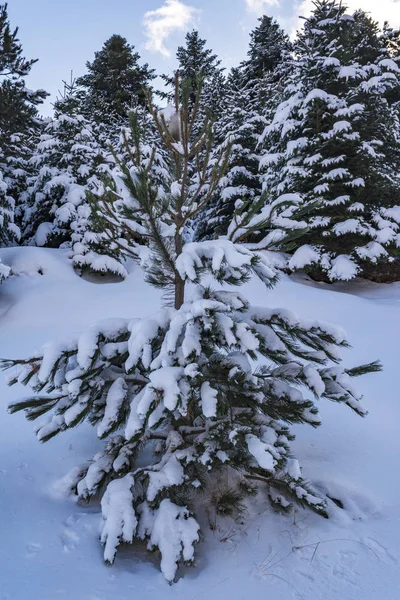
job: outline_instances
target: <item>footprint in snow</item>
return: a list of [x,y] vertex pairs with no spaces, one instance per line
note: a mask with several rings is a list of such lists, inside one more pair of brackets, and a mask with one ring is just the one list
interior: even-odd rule
[[80,515],[76,514],[73,514],[68,517],[67,517],[63,523],[64,525],[68,527],[72,527],[76,525],[80,520],[81,519]]
[[80,544],[80,537],[82,533],[84,534],[92,531],[94,524],[86,522],[86,514],[78,514],[74,513],[66,518],[63,523],[63,529],[59,535],[62,544],[65,552],[69,552],[75,549]]
[[76,532],[69,528],[64,528],[59,536],[63,547],[64,552],[68,553],[76,548],[80,541],[80,539]]
[[342,555],[343,553],[338,552],[338,560],[336,560],[334,565],[332,569],[332,576],[339,580],[347,585],[348,584],[357,588],[361,588],[358,582],[358,575],[353,569],[351,565],[346,564],[346,561]]

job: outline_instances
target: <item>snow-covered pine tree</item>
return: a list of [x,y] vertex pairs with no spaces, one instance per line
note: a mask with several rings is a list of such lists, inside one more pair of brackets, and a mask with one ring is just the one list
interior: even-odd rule
[[[201,38],[197,29],[187,33],[185,39],[186,46],[179,46],[176,55],[178,66],[179,77],[183,80],[190,82],[190,102],[194,104],[198,91],[198,82],[202,80],[202,100],[201,104],[207,100],[212,100],[214,105],[217,98],[212,98],[212,90],[216,90],[223,91],[223,73],[224,69],[220,67],[221,62],[211,49],[206,47],[207,41]],[[175,75],[161,75],[167,88],[167,92],[163,92],[159,95],[174,103],[175,85]]]
[[250,40],[248,53],[248,57],[245,61],[241,63],[241,76],[245,83],[262,79],[275,70],[283,60],[287,60],[291,50],[291,44],[288,36],[275,19],[266,15],[258,19],[259,23],[250,34]]
[[79,234],[77,222],[89,216],[90,209],[86,199],[86,191],[100,184],[97,174],[104,164],[104,155],[95,138],[91,123],[78,112],[79,103],[77,98],[75,81],[71,78],[70,83],[64,83],[64,91],[54,105],[54,118],[49,119],[42,134],[35,153],[29,162],[36,167],[36,175],[32,177],[27,192],[27,201],[22,220],[24,242],[32,245],[58,247],[66,242],[71,246]]
[[[132,138],[138,144],[133,168],[120,164],[126,193],[116,203],[113,192],[103,198],[103,217],[108,227],[119,220],[130,234],[125,246],[126,254],[139,258],[147,281],[169,295],[172,303],[147,319],[113,319],[98,324],[71,341],[46,345],[42,352],[29,359],[3,361],[3,367],[11,370],[10,385],[18,382],[33,388],[33,395],[11,405],[11,412],[24,410],[28,419],[44,418],[37,427],[37,437],[43,442],[87,420],[96,427],[98,436],[105,441],[103,449],[91,461],[68,476],[68,487],[82,502],[101,495],[102,519],[101,537],[106,562],[113,563],[118,546],[141,538],[161,553],[161,568],[168,582],[175,580],[178,564],[194,562],[194,546],[199,540],[201,508],[216,499],[215,512],[228,515],[259,488],[278,509],[289,510],[293,500],[326,517],[326,504],[303,479],[298,462],[292,455],[290,423],[319,424],[317,397],[345,404],[361,416],[366,414],[351,378],[380,368],[374,364],[347,370],[340,366],[339,349],[347,347],[345,332],[330,325],[301,319],[286,310],[252,306],[238,291],[219,289],[221,285],[239,286],[254,275],[270,287],[277,279],[265,256],[239,244],[240,232],[233,226],[230,236],[210,242],[185,242],[186,232],[196,214],[215,192],[229,158],[223,152],[210,171],[211,123],[206,120],[199,136],[192,136],[198,111],[198,98],[190,109],[190,84],[182,84],[182,103],[169,120],[152,107],[152,114],[169,157],[169,190],[161,190],[151,176],[151,162],[141,163],[140,132],[134,120]],[[198,157],[198,179],[189,179],[188,163]],[[228,482],[217,496],[209,493],[219,481]],[[242,230],[252,222],[242,217]]]
[[383,26],[382,38],[390,55],[394,60],[398,61],[400,57],[400,29],[395,29],[386,21]]
[[228,82],[223,69],[216,69],[215,72],[205,79],[201,78],[202,84],[202,96],[201,100],[202,114],[203,118],[207,111],[212,117],[215,123],[218,123],[227,109],[227,100]]
[[[113,219],[109,222],[104,221],[103,212],[106,208],[109,213],[109,208],[120,196],[129,193],[123,183],[124,169],[135,169],[137,162],[137,155],[140,155],[141,164],[149,165],[152,179],[157,185],[160,191],[164,188],[170,178],[166,161],[167,157],[160,144],[160,136],[148,109],[133,110],[129,117],[132,127],[122,127],[119,138],[115,145],[109,145],[109,153],[107,157],[108,169],[108,177],[106,181],[109,202],[106,206],[103,202],[104,188],[104,180],[98,185],[87,191],[87,202],[78,215],[78,219],[71,226],[74,230],[73,261],[76,268],[104,274],[113,274],[124,279],[128,274],[125,264],[127,255],[126,249],[127,239],[127,232],[123,219]],[[140,138],[133,138],[133,133],[139,125],[141,132]],[[171,114],[170,107],[159,113],[167,116]],[[131,238],[131,231],[128,229],[128,238]]]
[[11,245],[19,240],[20,232],[14,221],[15,203],[14,199],[9,192],[9,187],[5,179],[9,172],[8,168],[4,168],[4,157],[0,147],[0,246],[2,247]]
[[225,100],[223,106],[223,115],[216,124],[216,154],[229,144],[231,149],[227,170],[220,183],[220,187],[207,209],[207,213],[200,215],[196,229],[196,239],[210,238],[226,233],[235,210],[236,202],[254,203],[259,200],[262,190],[262,184],[259,171],[260,153],[258,146],[259,138],[267,123],[266,106],[274,103],[281,80],[282,63],[288,60],[291,46],[287,36],[277,22],[270,17],[264,16],[259,19],[259,25],[251,32],[248,59],[237,68],[233,69],[227,79]]
[[101,50],[95,53],[94,61],[86,63],[87,73],[77,79],[77,85],[81,87],[80,102],[80,112],[89,120],[94,121],[96,128],[96,133],[102,146],[109,140],[113,142],[117,140],[122,126],[128,126],[128,115],[130,111],[146,104],[146,91],[151,85],[151,81],[155,78],[154,70],[149,68],[148,64],[139,64],[140,56],[124,37],[114,34],[104,43]]
[[[1,170],[0,171],[0,222],[2,222],[2,226],[0,229],[0,239],[2,245],[7,245],[9,241],[10,237],[9,231],[10,227],[10,212],[12,216],[13,200],[8,195],[7,184],[4,182]],[[2,263],[0,259],[0,284],[10,273],[10,268]]]
[[[176,103],[175,94],[176,89],[175,82],[177,76],[190,84],[189,100],[192,106],[199,96],[199,114],[192,135],[200,134],[195,128],[201,125],[206,118],[213,120],[214,124],[212,145],[216,156],[227,150],[227,140],[222,136],[218,136],[218,132],[223,129],[224,115],[231,117],[229,110],[228,90],[230,85],[226,79],[220,60],[213,50],[207,47],[207,41],[201,38],[198,31],[194,30],[186,34],[185,45],[178,48],[176,55],[178,62],[178,69],[173,76],[163,75],[162,78],[166,85],[167,91],[159,94],[172,104]],[[200,213],[197,220],[193,225],[193,239],[201,239],[212,236],[214,219],[212,215]],[[193,176],[196,172],[196,166],[192,160],[188,167]],[[211,221],[208,225],[207,217],[211,215]],[[225,141],[225,148],[222,148],[222,141]],[[213,160],[210,160],[211,169]]]
[[[158,93],[162,98],[166,99],[173,105],[175,101],[175,81],[177,73],[181,79],[190,82],[190,101],[193,105],[201,88],[201,94],[199,108],[200,112],[198,122],[201,123],[207,115],[212,117],[214,121],[218,121],[226,109],[225,98],[227,90],[227,84],[223,68],[220,60],[213,50],[206,47],[207,41],[201,38],[198,31],[187,32],[185,39],[186,45],[178,47],[176,55],[178,66],[177,72],[172,75],[162,75],[167,91]],[[194,130],[194,135],[200,132]]]
[[19,230],[15,223],[15,210],[18,211],[21,194],[26,186],[27,170],[27,161],[40,131],[41,123],[38,117],[37,107],[48,94],[42,90],[34,91],[26,88],[24,79],[29,73],[32,67],[37,61],[24,59],[22,46],[18,38],[18,28],[12,30],[8,18],[7,4],[0,4],[0,155],[0,173],[2,181],[1,204],[0,245],[7,245],[17,242],[19,238]]
[[230,148],[229,161],[226,171],[212,200],[205,208],[197,220],[195,228],[195,239],[211,239],[225,234],[235,210],[235,204],[238,199],[247,202],[253,202],[261,193],[261,183],[258,170],[259,162],[259,157],[256,150],[259,136],[265,126],[265,122],[254,102],[258,92],[253,85],[247,87],[238,82],[235,71],[228,76],[224,112],[219,121],[215,124],[216,138],[213,151],[216,156],[224,149]]
[[264,191],[270,203],[283,193],[294,193],[302,196],[301,211],[295,219],[305,226],[304,235],[299,237],[289,264],[290,269],[306,269],[318,276],[329,280],[350,279],[357,275],[372,276],[372,269],[376,272],[399,265],[393,259],[400,245],[400,187],[398,153],[393,150],[398,142],[394,135],[396,118],[392,108],[392,97],[399,88],[399,66],[390,55],[375,23],[361,11],[349,16],[343,4],[335,0],[316,0],[314,11],[307,20],[295,43],[296,61],[292,75],[288,77],[283,100],[263,135],[266,152],[260,163],[264,171]]

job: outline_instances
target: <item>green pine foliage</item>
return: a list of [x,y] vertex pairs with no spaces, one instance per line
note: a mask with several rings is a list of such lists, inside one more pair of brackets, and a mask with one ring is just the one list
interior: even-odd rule
[[12,30],[8,17],[8,3],[0,5],[0,37],[1,41],[0,64],[0,72],[2,76],[10,77],[15,80],[27,76],[36,60],[29,60],[24,57],[22,47],[18,38],[18,27]]

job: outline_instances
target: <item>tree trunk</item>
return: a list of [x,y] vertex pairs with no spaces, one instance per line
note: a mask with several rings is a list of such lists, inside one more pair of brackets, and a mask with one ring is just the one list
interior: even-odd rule
[[180,309],[184,302],[185,283],[180,277],[175,280],[175,304],[174,302],[175,309],[179,310]]
[[[176,272],[175,279],[175,301],[174,303],[175,309],[179,310],[184,302],[185,286],[185,282],[179,276]],[[180,233],[180,222],[179,225],[177,223],[177,232],[175,236],[175,247],[176,257],[180,256],[182,252],[183,248],[183,244],[182,237]]]

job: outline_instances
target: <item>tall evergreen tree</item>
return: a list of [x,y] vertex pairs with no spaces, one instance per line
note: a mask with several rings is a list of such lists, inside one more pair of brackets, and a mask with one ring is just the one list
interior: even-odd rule
[[71,244],[74,240],[74,225],[77,221],[80,213],[88,213],[89,209],[86,200],[86,191],[101,184],[96,176],[104,161],[104,154],[96,140],[91,123],[79,113],[79,103],[75,81],[71,79],[71,83],[65,83],[64,93],[54,104],[54,118],[48,120],[35,152],[30,161],[37,173],[32,177],[26,195],[25,209],[22,217],[23,237],[25,243],[43,246],[59,247],[63,243]]
[[119,35],[114,34],[106,41],[100,51],[96,52],[94,60],[86,63],[88,73],[77,79],[77,85],[82,87],[81,103],[80,110],[86,118],[94,120],[100,127],[100,133],[111,138],[113,133],[117,138],[121,127],[128,124],[128,113],[137,106],[146,104],[146,92],[155,76],[153,70],[146,64],[140,65],[140,54],[134,51],[134,46],[129,45],[126,39]]
[[0,5],[0,37],[1,41],[0,64],[0,72],[1,76],[10,78],[14,80],[24,77],[30,72],[31,68],[38,59],[28,60],[23,57],[23,52],[21,44],[18,38],[18,26],[13,31],[9,22],[7,7],[8,9],[8,3]]
[[[187,33],[185,38],[186,46],[179,46],[176,55],[178,62],[178,72],[180,78],[190,83],[190,102],[194,103],[197,93],[200,79],[202,83],[201,89],[202,93],[201,105],[209,105],[209,101],[212,100],[212,106],[207,106],[212,110],[218,111],[218,104],[215,100],[221,101],[221,97],[214,99],[214,94],[223,93],[224,89],[224,80],[223,73],[224,69],[220,67],[221,62],[211,49],[206,47],[207,41],[201,38],[198,31],[194,30]],[[161,95],[172,101],[174,100],[175,84],[175,76],[161,75],[169,91]]]
[[226,233],[235,209],[236,202],[257,203],[263,189],[259,171],[260,151],[258,147],[259,138],[267,123],[265,111],[266,105],[271,104],[276,93],[276,87],[280,85],[280,71],[282,62],[288,59],[291,46],[288,37],[276,21],[264,15],[259,21],[259,25],[251,32],[248,59],[230,73],[226,84],[227,91],[223,105],[223,114],[216,124],[216,153],[228,145],[232,146],[227,171],[220,183],[220,188],[205,214],[201,215],[196,228],[196,237],[200,239]]
[[255,80],[260,80],[274,71],[282,61],[287,59],[291,50],[291,44],[287,35],[276,20],[271,17],[264,15],[258,20],[259,24],[250,34],[250,41],[247,60],[241,63],[241,76],[245,83]]
[[358,274],[373,276],[372,270],[381,274],[386,267],[394,269],[397,264],[393,259],[400,244],[400,186],[398,154],[394,134],[396,120],[392,109],[393,101],[399,90],[399,67],[390,55],[375,23],[361,11],[349,16],[343,4],[334,0],[316,0],[315,8],[298,37],[295,47],[296,61],[292,75],[288,77],[283,101],[277,109],[271,124],[267,126],[263,136],[266,152],[260,164],[265,168],[264,186],[268,201],[272,202],[283,193],[299,194],[302,199],[297,221],[304,226],[304,233],[296,242],[296,252],[289,262],[290,269],[308,269],[320,277],[322,272],[329,280],[350,279]]
[[[0,240],[2,245],[6,245],[9,243],[11,235],[14,233],[11,229],[13,220],[13,199],[9,197],[6,183],[4,182],[2,173],[0,169],[0,222],[3,224],[0,228]],[[0,259],[0,284],[10,273],[10,268],[2,264]]]
[[106,181],[109,188],[112,192],[110,204],[104,205],[102,199],[104,192],[103,182],[89,190],[87,194],[88,202],[78,209],[78,219],[70,226],[74,229],[73,260],[75,267],[92,272],[116,275],[124,279],[128,274],[125,266],[126,258],[127,231],[123,221],[111,218],[111,227],[102,216],[102,211],[106,208],[108,215],[112,217],[112,209],[114,202],[118,205],[120,196],[124,197],[129,196],[129,191],[123,183],[124,174],[121,165],[128,169],[135,169],[137,161],[136,153],[139,153],[141,163],[150,167],[152,179],[156,183],[161,191],[168,183],[168,170],[165,153],[160,146],[160,138],[149,111],[136,110],[130,113],[130,122],[139,123],[142,135],[139,141],[132,136],[133,127],[122,127],[118,141],[109,149],[110,153],[107,157],[109,176]]
[[[325,501],[303,479],[298,461],[292,456],[290,423],[299,423],[317,426],[320,422],[315,398],[322,397],[348,406],[359,415],[366,415],[351,378],[380,368],[376,363],[346,371],[339,366],[338,348],[347,346],[344,331],[329,325],[304,321],[285,310],[254,307],[238,292],[218,289],[218,284],[241,285],[253,274],[270,287],[277,277],[263,254],[251,251],[240,243],[236,226],[228,237],[210,242],[185,243],[188,228],[195,214],[209,201],[225,169],[228,155],[223,153],[209,170],[211,125],[207,119],[202,127],[194,125],[197,111],[191,108],[190,81],[181,91],[182,102],[178,113],[167,118],[153,107],[152,114],[169,158],[169,187],[161,189],[152,175],[152,163],[141,159],[139,122],[132,120],[132,139],[137,145],[132,168],[120,162],[126,193],[116,205],[114,189],[102,199],[105,227],[124,225],[127,233],[125,253],[141,261],[147,281],[170,295],[171,305],[146,319],[104,321],[67,344],[46,345],[43,353],[26,360],[3,361],[4,368],[12,368],[11,384],[18,381],[33,388],[33,396],[11,405],[11,411],[25,410],[29,420],[48,415],[37,430],[38,439],[45,441],[85,420],[96,426],[99,438],[105,440],[104,447],[86,466],[75,470],[69,479],[70,491],[86,501],[101,494],[102,518],[101,539],[106,563],[113,563],[119,544],[145,539],[150,550],[158,548],[161,553],[161,568],[168,582],[175,579],[178,564],[194,562],[194,546],[199,540],[201,506],[225,516],[241,509],[244,497],[257,493],[256,483],[276,508],[289,511],[293,500],[327,517]],[[194,156],[199,162],[200,177],[192,180],[188,166]],[[252,222],[241,219],[242,229]]]
[[18,28],[12,29],[9,22],[6,3],[0,7],[0,163],[0,172],[2,176],[2,187],[7,186],[7,190],[2,192],[1,205],[2,216],[0,228],[0,237],[2,246],[19,240],[19,229],[14,223],[15,204],[19,202],[20,195],[26,185],[27,169],[27,161],[40,131],[41,125],[38,115],[37,107],[47,95],[43,90],[33,91],[26,88],[24,79],[29,73],[36,60],[24,59],[22,46],[18,38]]
[[259,157],[256,149],[259,136],[265,125],[265,121],[254,105],[254,96],[259,93],[253,86],[245,87],[235,85],[234,77],[230,76],[227,83],[228,90],[225,100],[224,113],[216,125],[216,141],[214,151],[215,156],[225,149],[230,147],[229,162],[226,171],[212,200],[199,217],[195,225],[195,239],[209,239],[225,234],[235,209],[235,205],[238,200],[246,202],[254,202],[261,192],[261,183],[258,171]]

